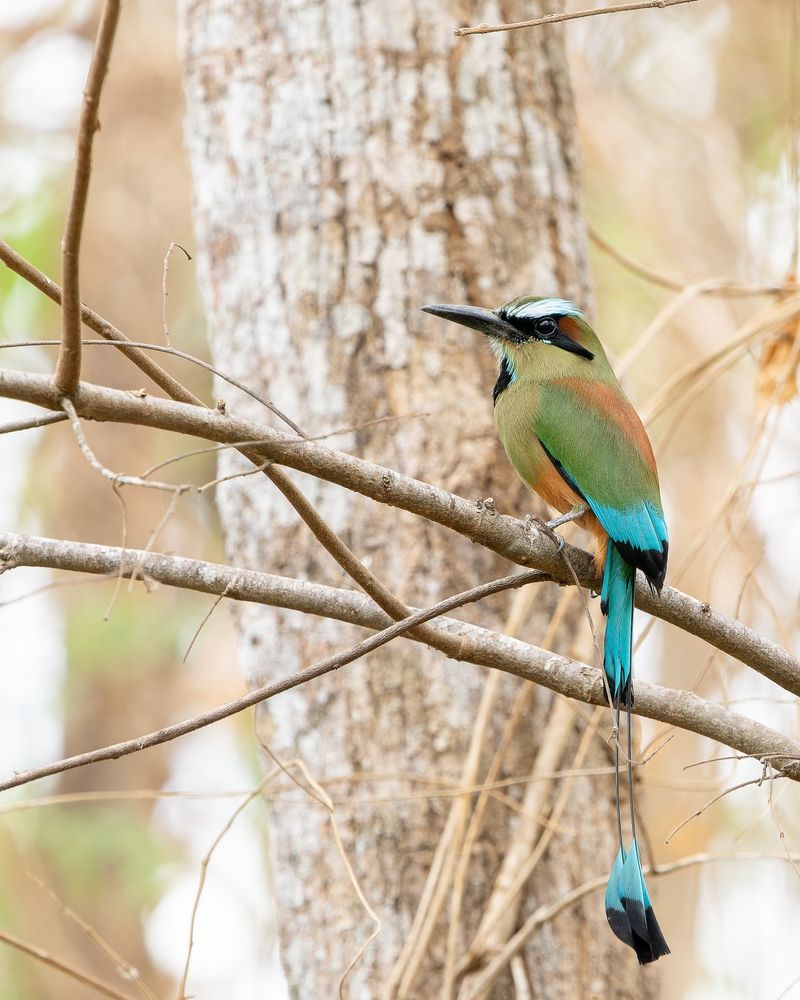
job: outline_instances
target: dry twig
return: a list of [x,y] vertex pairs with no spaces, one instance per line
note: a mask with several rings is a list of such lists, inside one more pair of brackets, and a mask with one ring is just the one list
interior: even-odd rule
[[102,935],[97,928],[88,922],[62,900],[50,886],[32,874],[28,873],[28,877],[46,893],[60,912],[82,930],[86,935],[106,956],[114,965],[119,975],[123,978],[133,983],[146,1000],[157,1000],[156,995],[142,979],[138,969],[132,966]]
[[114,986],[82,970],[70,963],[56,957],[47,950],[31,944],[5,931],[0,931],[0,942],[4,943],[78,982],[98,993],[116,1000],[135,1000],[131,995],[120,991]]
[[171,242],[164,256],[162,271],[162,281],[161,285],[162,295],[162,326],[166,345],[171,348],[172,347],[168,325],[167,305],[168,295],[168,283],[169,261],[171,254],[176,248],[181,250],[188,261],[192,261],[192,257],[186,249],[180,244],[175,242]]
[[454,29],[454,35],[458,37],[470,35],[502,32],[535,27],[543,25],[563,22],[575,19],[605,14],[620,13],[645,9],[664,8],[687,3],[696,2],[696,0],[637,0],[637,2],[626,3],[602,8],[593,8],[577,11],[552,14],[533,19],[520,22],[490,25],[482,24],[476,26],[464,27]]
[[177,1000],[183,1000],[186,996],[186,988],[193,948],[197,914],[205,885],[209,864],[214,853],[221,842],[228,833],[240,815],[254,799],[261,797],[265,788],[269,783],[280,771],[276,768],[262,779],[257,786],[248,793],[241,801],[212,842],[208,850],[201,860],[199,878],[190,916],[189,937],[186,956],[177,994]]
[[108,67],[120,9],[120,0],[106,0],[102,11],[82,104],[76,146],[76,162],[73,188],[62,241],[61,256],[63,292],[61,342],[53,383],[61,395],[72,395],[78,387],[81,365],[81,309],[79,279],[79,261],[80,245],[91,173],[92,148],[95,132],[99,129],[98,114],[100,95]]

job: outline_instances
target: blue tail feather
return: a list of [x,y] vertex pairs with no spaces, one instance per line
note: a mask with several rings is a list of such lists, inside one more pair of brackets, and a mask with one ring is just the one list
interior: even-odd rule
[[613,932],[620,940],[631,948],[635,948],[635,944],[632,929],[619,890],[619,884],[624,863],[624,854],[620,846],[614,861],[607,885],[605,896],[605,909],[608,922]]
[[634,838],[627,856],[620,847],[613,865],[606,892],[605,902],[607,919],[614,934],[622,941],[635,950],[639,963],[643,965],[654,961],[670,952],[653,910],[644,879],[637,842]]
[[[609,685],[612,706],[616,712],[616,775],[617,820],[620,838],[620,847],[614,862],[607,886],[605,901],[607,919],[614,934],[635,951],[639,964],[647,964],[670,952],[654,913],[644,879],[637,841],[633,795],[631,735],[631,708],[633,701],[631,669],[635,577],[636,568],[628,562],[617,543],[609,539],[601,596],[601,608],[607,616],[604,650],[604,669]],[[620,749],[619,738],[620,706],[627,707],[628,743],[627,762],[631,825],[633,837],[630,849],[626,854],[623,844],[620,810],[619,763]]]
[[631,689],[632,638],[635,578],[635,568],[625,560],[614,542],[609,540],[601,596],[601,609],[608,617],[605,634],[604,651],[604,667],[614,708],[627,704]]

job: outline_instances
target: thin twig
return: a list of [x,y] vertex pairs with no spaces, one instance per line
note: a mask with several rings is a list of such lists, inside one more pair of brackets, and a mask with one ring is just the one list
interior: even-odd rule
[[[201,406],[205,404],[170,375],[139,348],[131,346],[125,334],[107,320],[83,304],[81,310],[81,319],[84,324],[105,339],[115,343],[118,349],[171,398]],[[9,244],[0,239],[0,260],[10,269],[58,305],[62,303],[62,290],[60,286],[14,250]]]
[[454,36],[459,37],[469,35],[495,33],[534,27],[542,25],[562,22],[585,17],[654,8],[664,8],[697,1],[695,0],[637,0],[637,2],[621,4],[602,8],[594,8],[577,11],[546,15],[539,18],[519,22],[490,25],[482,24],[475,26],[454,28]]
[[0,609],[31,599],[53,590],[71,587],[88,586],[99,584],[105,579],[112,579],[118,575],[118,571],[93,578],[61,579],[33,588],[28,591],[0,600]]
[[109,984],[65,961],[54,956],[48,951],[31,944],[5,931],[0,931],[0,941],[32,957],[43,964],[79,982],[95,991],[115,1000],[135,1000],[130,994],[124,993]]
[[67,414],[62,414],[55,413],[38,416],[34,418],[23,419],[0,426],[0,435],[38,428],[62,421],[67,419]]
[[194,488],[189,484],[179,485],[161,482],[130,475],[114,472],[103,465],[97,458],[88,443],[81,427],[80,420],[70,399],[65,397],[61,401],[61,405],[70,421],[81,451],[91,466],[106,479],[117,485],[130,485],[166,491],[173,494],[186,492]]
[[[184,486],[173,490],[172,494],[165,510],[155,527],[150,531],[143,553],[142,558],[146,557],[146,554],[150,552],[156,541],[165,527],[176,511],[181,497],[185,491]],[[129,580],[128,592],[131,593],[135,582],[140,573],[141,565],[136,565],[130,575]]]
[[[123,551],[127,547],[128,527],[128,518],[127,505],[120,484],[112,481],[112,491],[120,507],[121,517],[121,547]],[[123,575],[123,561],[120,560],[113,592],[103,616],[103,621],[108,622],[121,590]]]
[[212,842],[208,850],[202,859],[200,865],[200,872],[190,918],[189,937],[186,956],[177,994],[177,1000],[184,1000],[186,993],[186,988],[194,942],[194,938],[197,915],[206,880],[208,868],[212,857],[217,848],[241,814],[253,800],[261,796],[265,787],[280,771],[276,768],[263,778],[255,789],[248,793],[241,801]]
[[[108,339],[100,340],[83,338],[81,342],[81,346],[102,347],[113,347],[124,352],[129,349],[137,366],[146,374],[150,374],[149,367],[142,362],[150,361],[143,352],[148,351],[165,354],[184,360],[204,369],[237,388],[269,410],[296,433],[300,439],[309,439],[303,430],[289,417],[271,402],[244,383],[225,373],[209,362],[170,346],[128,340]],[[10,341],[0,343],[0,349],[12,349],[34,347],[52,347],[60,345],[60,341],[51,339],[40,339],[36,340]],[[203,402],[194,396],[187,390],[183,393],[167,390],[173,399],[205,406]],[[176,386],[182,387],[157,365],[153,365],[156,371],[161,373]],[[157,384],[163,388],[162,380],[154,378]],[[125,336],[117,331],[120,337]]]
[[[714,804],[730,794],[743,788],[755,785],[759,786],[763,783],[764,777],[762,776],[730,786],[711,798],[701,807],[684,820],[669,833],[665,839],[664,843],[669,844],[673,837],[686,826],[701,815]],[[778,777],[783,777],[786,775],[778,775]]]
[[81,367],[81,312],[79,270],[80,245],[91,174],[92,148],[95,132],[99,129],[98,115],[100,95],[108,67],[120,9],[120,0],[106,0],[103,7],[84,93],[77,134],[74,181],[61,248],[61,258],[63,291],[61,341],[54,377],[54,384],[62,395],[72,395],[78,387]]
[[48,895],[59,911],[83,931],[87,936],[106,956],[113,963],[121,977],[132,982],[144,997],[148,1000],[157,1000],[156,995],[142,979],[139,970],[134,967],[108,943],[96,928],[65,903],[49,885],[31,873],[27,873],[28,877]]
[[[781,822],[774,794],[774,778],[782,776],[775,774],[774,770],[767,762],[768,779],[769,783],[768,798],[768,805],[782,846],[787,858],[791,863],[796,875],[800,875],[800,869],[789,848]],[[781,792],[785,792],[787,786],[784,786]]]
[[615,246],[594,226],[590,222],[588,229],[590,239],[603,251],[624,268],[642,279],[672,291],[681,292],[690,285],[701,289],[698,293],[703,296],[716,295],[723,297],[753,297],[783,295],[788,292],[796,290],[796,285],[767,285],[749,284],[731,279],[706,280],[684,279],[665,274],[636,260]]
[[162,324],[166,345],[171,348],[172,347],[168,325],[167,305],[168,295],[168,283],[169,261],[171,255],[174,249],[178,248],[182,251],[188,261],[192,261],[192,257],[186,249],[180,244],[175,242],[171,242],[164,256],[162,272],[162,282],[161,286],[162,294]]
[[197,639],[200,633],[222,600],[227,596],[227,592],[223,591],[215,600],[201,621],[194,633],[188,645],[185,653],[182,659],[182,664],[186,662]]

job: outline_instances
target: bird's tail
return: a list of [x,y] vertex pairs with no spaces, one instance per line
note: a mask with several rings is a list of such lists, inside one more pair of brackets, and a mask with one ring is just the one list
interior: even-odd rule
[[616,936],[635,951],[640,964],[645,965],[671,953],[653,910],[643,875],[637,842],[634,837],[627,855],[621,846],[614,862],[607,887],[605,899],[606,914],[610,927]]
[[601,611],[608,616],[604,646],[604,669],[608,683],[611,706],[618,711],[621,705],[627,705],[631,692],[632,635],[634,600],[635,568],[624,559],[613,541],[608,542],[601,596]]
[[[632,768],[631,707],[634,700],[631,676],[635,570],[622,556],[616,545],[609,541],[601,594],[601,608],[607,618],[604,648],[604,668],[616,725],[616,804],[619,847],[608,882],[605,901],[607,919],[612,930],[619,939],[634,949],[640,964],[647,964],[670,952],[654,913],[644,880],[636,834]],[[632,836],[630,850],[625,851],[622,824],[619,757],[620,753],[620,718],[623,705],[627,715],[627,776]]]

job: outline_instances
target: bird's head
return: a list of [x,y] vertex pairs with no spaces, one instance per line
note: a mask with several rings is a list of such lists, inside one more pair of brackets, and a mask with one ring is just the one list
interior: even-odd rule
[[589,373],[593,368],[606,367],[607,361],[600,342],[580,309],[570,301],[558,298],[524,296],[513,300],[494,310],[470,306],[439,304],[422,306],[422,311],[450,320],[485,334],[501,364],[500,378],[495,388],[495,400],[503,388],[517,380],[529,377],[535,379],[549,375]]

